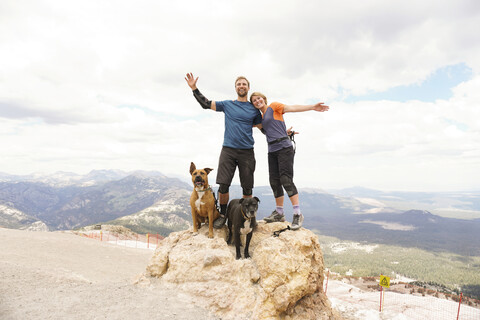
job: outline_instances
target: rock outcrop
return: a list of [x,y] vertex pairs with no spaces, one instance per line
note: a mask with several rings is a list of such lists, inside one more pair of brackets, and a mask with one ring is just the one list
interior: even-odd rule
[[164,239],[156,250],[147,268],[147,276],[160,278],[162,282],[192,295],[200,305],[208,309],[223,319],[336,319],[340,318],[332,310],[329,302],[323,291],[323,257],[317,236],[312,232],[303,228],[297,231],[287,230],[274,238],[273,232],[287,227],[288,222],[266,224],[260,221],[251,241],[250,250],[251,259],[235,260],[235,249],[233,245],[228,246],[225,241],[227,229],[214,230],[214,239],[207,238],[208,226],[202,226],[198,233],[193,233],[192,229],[174,233]]

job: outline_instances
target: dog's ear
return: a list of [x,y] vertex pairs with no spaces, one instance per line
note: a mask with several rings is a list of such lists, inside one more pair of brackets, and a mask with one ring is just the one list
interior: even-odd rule
[[192,172],[196,170],[196,167],[194,163],[192,162],[191,161],[190,170],[190,174],[194,173]]
[[258,200],[256,201],[259,202],[260,202],[259,198],[255,196],[254,199]]
[[244,198],[240,198],[242,199],[239,199],[239,204],[243,204],[242,203],[244,200]]
[[211,168],[204,168],[204,169],[207,174],[207,175],[212,171],[214,170]]

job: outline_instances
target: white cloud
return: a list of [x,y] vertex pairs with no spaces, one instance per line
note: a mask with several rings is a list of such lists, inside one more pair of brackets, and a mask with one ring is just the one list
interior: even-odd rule
[[[297,186],[344,187],[359,185],[389,189],[432,190],[479,188],[480,136],[479,94],[480,44],[476,39],[479,26],[480,6],[474,1],[396,1],[332,2],[249,1],[234,3],[222,1],[47,1],[10,1],[0,3],[0,121],[1,171],[20,173],[63,170],[81,172],[102,168],[159,170],[167,174],[181,175],[186,172],[190,161],[216,168],[223,137],[223,114],[201,110],[183,79],[187,71],[200,77],[198,86],[207,97],[218,100],[235,98],[234,79],[241,74],[249,78],[253,91],[262,91],[271,100],[300,105],[322,100],[332,107],[327,113],[286,114],[285,120],[299,131],[295,173]],[[452,99],[433,102],[360,101],[355,103],[341,102],[346,95],[382,91],[401,85],[419,84],[439,68],[462,63],[472,69],[473,79],[456,86]],[[268,185],[266,150],[263,134],[255,132],[257,161],[256,184]]]

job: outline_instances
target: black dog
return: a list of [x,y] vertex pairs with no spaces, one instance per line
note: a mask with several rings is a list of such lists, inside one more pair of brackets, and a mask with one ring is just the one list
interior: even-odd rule
[[[233,234],[236,251],[236,260],[241,258],[240,248],[241,244],[240,237],[241,234],[246,234],[246,240],[244,254],[244,258],[250,258],[248,251],[253,232],[257,224],[256,221],[256,215],[258,208],[258,203],[261,201],[256,197],[251,198],[234,199],[230,202],[227,209],[228,219],[228,225],[229,235],[227,240],[227,244],[231,244]],[[232,224],[233,226],[233,233],[232,230]]]

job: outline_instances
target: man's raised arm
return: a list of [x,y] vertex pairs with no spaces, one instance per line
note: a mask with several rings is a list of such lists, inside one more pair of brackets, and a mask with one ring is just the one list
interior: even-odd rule
[[195,78],[192,73],[187,73],[185,79],[187,83],[192,90],[195,98],[199,103],[202,107],[204,109],[209,109],[216,110],[216,108],[215,101],[211,101],[206,98],[198,89],[196,85],[198,78],[198,77]]

